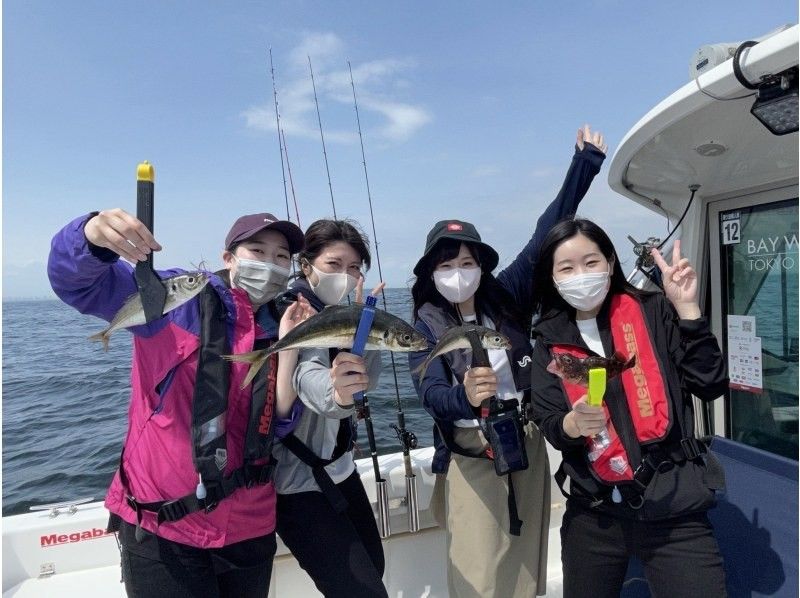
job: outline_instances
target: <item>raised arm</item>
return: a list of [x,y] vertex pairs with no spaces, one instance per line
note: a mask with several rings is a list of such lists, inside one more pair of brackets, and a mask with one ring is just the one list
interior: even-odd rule
[[520,305],[530,304],[532,290],[531,281],[535,264],[542,241],[551,228],[561,219],[575,213],[580,202],[587,192],[594,178],[598,173],[605,158],[606,147],[602,134],[598,132],[592,132],[587,124],[577,132],[576,150],[559,193],[540,216],[532,236],[529,241],[512,263],[497,275],[498,280],[514,297]]
[[[104,220],[104,214],[123,212],[119,209],[106,212],[92,213],[75,219],[58,232],[52,240],[48,263],[48,276],[53,290],[60,299],[80,312],[110,321],[126,300],[138,290],[131,265],[119,259],[119,254],[104,245],[93,243],[91,239],[104,243],[102,236],[93,236],[91,232],[98,220]],[[127,253],[132,258],[138,258],[135,247],[129,245]],[[177,269],[164,274],[178,273]],[[90,232],[86,232],[87,225]]]

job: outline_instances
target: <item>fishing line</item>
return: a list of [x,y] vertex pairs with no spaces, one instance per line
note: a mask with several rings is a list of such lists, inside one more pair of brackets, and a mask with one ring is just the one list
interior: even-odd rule
[[280,120],[273,62],[272,51],[271,46],[269,49],[270,69],[273,91],[274,106],[276,121],[276,128],[279,144],[279,152],[280,156],[283,181],[283,189],[286,208],[287,220],[291,221],[290,216],[287,190],[285,166],[284,165],[284,156],[283,145],[281,139],[281,133]]
[[[413,473],[410,457],[410,448],[416,448],[417,442],[416,436],[405,428],[405,420],[400,393],[394,354],[390,352],[391,361],[395,387],[398,423],[391,426],[395,431],[402,446],[406,478],[407,502],[409,521],[409,531],[417,531],[419,527],[419,517],[417,504],[416,479]],[[351,64],[348,60],[348,66],[358,129],[363,167],[365,179],[376,259],[380,280],[383,281],[382,269],[379,251],[379,244],[375,226],[373,206],[366,162],[362,131]],[[382,287],[381,294],[384,311],[388,311],[387,303],[384,290]]]
[[288,153],[288,149],[285,138],[285,133],[282,128],[280,131],[283,143],[283,149],[285,154],[286,160],[286,164],[289,177],[290,188],[294,204],[297,222],[298,227],[302,228],[300,221],[299,212],[292,175]]
[[334,220],[338,220],[336,213],[334,198],[331,181],[329,166],[322,126],[318,100],[313,70],[310,56],[308,56],[308,63],[310,72],[318,122],[323,151],[324,160],[332,205]]

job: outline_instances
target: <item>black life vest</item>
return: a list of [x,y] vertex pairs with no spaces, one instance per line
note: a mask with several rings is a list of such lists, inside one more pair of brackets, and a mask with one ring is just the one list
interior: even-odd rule
[[[198,488],[183,497],[146,503],[140,502],[130,494],[128,481],[121,456],[119,470],[120,478],[126,493],[126,501],[138,514],[137,538],[141,537],[141,510],[155,512],[159,523],[175,521],[187,515],[201,510],[211,512],[219,502],[240,488],[266,484],[271,481],[274,468],[271,452],[274,432],[274,413],[276,396],[277,353],[272,355],[252,383],[250,412],[243,453],[243,465],[226,477],[224,471],[227,464],[226,423],[231,365],[221,357],[230,353],[227,331],[226,310],[220,297],[211,285],[207,285],[198,297],[201,320],[199,353],[192,408],[192,429],[193,459],[198,478]],[[119,526],[119,518],[112,515],[108,530],[114,531]],[[270,342],[265,339],[256,341],[255,349],[266,348]],[[205,491],[205,497],[199,487],[201,483]]]

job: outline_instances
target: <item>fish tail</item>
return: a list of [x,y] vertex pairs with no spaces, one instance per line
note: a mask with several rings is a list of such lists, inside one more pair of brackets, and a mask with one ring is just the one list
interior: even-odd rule
[[416,368],[410,373],[417,376],[419,381],[422,381],[425,375],[428,366],[430,362],[429,360],[425,360]]
[[250,367],[246,376],[240,387],[242,390],[250,384],[266,361],[271,352],[264,350],[260,350],[252,352],[228,355],[223,356],[224,360],[245,363],[249,363]]
[[90,336],[88,340],[96,342],[102,342],[104,351],[108,351],[109,344],[109,340],[110,334],[109,336],[107,329],[100,332]]

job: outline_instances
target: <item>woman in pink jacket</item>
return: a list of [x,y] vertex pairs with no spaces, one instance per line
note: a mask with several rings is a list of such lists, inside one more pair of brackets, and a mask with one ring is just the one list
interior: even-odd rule
[[[261,375],[245,388],[240,388],[248,366],[223,361],[222,354],[247,352],[268,346],[281,335],[313,311],[300,299],[280,319],[272,299],[287,286],[291,256],[303,247],[303,235],[298,226],[265,213],[242,216],[233,225],[224,243],[224,270],[207,274],[209,281],[198,295],[155,321],[129,329],[134,333],[129,424],[119,465],[104,502],[111,513],[110,528],[118,530],[122,556],[122,574],[129,597],[266,597],[275,553],[275,491],[271,480],[274,465],[270,458],[272,438],[291,432],[301,408],[291,388],[284,385],[297,360],[291,352],[275,355]],[[54,236],[47,268],[55,294],[78,311],[110,321],[137,287],[132,266],[120,257],[136,264],[161,247],[142,223],[119,208],[78,217]],[[174,270],[160,273],[162,279],[182,273]]]

